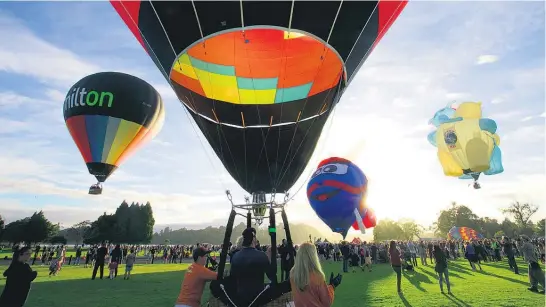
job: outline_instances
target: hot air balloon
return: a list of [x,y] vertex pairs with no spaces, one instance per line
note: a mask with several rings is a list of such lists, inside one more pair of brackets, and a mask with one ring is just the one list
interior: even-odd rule
[[360,215],[362,216],[361,222],[355,221],[352,225],[352,226],[355,230],[359,230],[372,228],[376,226],[377,221],[374,210],[361,205],[364,208],[359,208]]
[[89,194],[97,195],[102,193],[102,183],[119,167],[122,162],[138,148],[152,138],[161,130],[164,119],[164,109],[160,95],[153,87],[141,79],[127,74],[115,72],[103,72],[86,76],[71,87],[66,97],[63,108],[64,117],[66,125],[86,164],[90,174],[95,176],[99,183],[90,187]]
[[453,239],[458,240],[463,240],[465,241],[482,239],[485,237],[484,236],[473,229],[472,228],[464,227],[458,227],[454,226],[449,230],[448,235],[448,239],[451,240]]
[[[113,0],[112,5],[171,85],[182,103],[230,174],[242,188],[252,195],[244,205],[233,204],[218,270],[219,280],[223,280],[223,272],[232,225],[237,209],[247,210],[247,226],[251,226],[251,212],[264,212],[253,207],[269,207],[270,232],[272,243],[271,257],[276,258],[275,208],[280,208],[287,233],[287,243],[292,245],[283,205],[290,199],[288,192],[305,168],[313,152],[324,125],[348,84],[406,5],[406,1],[154,1],[125,1]],[[219,287],[213,283],[213,296],[228,303]],[[274,196],[278,193],[285,193],[285,199],[277,203]],[[272,271],[276,272],[276,262],[272,262]],[[256,221],[265,217],[257,216]]]
[[367,179],[363,172],[354,164],[350,161],[342,158],[333,157],[324,160],[320,162],[317,169],[310,180],[307,187],[307,193],[308,199],[312,207],[322,221],[329,226],[332,231],[340,233],[345,238],[349,229],[354,222],[362,221],[362,216],[359,209],[364,202],[367,190]]
[[446,176],[458,177],[462,179],[474,179],[474,189],[480,189],[478,181],[480,174],[495,175],[503,172],[501,152],[499,147],[500,139],[496,133],[497,127],[495,120],[487,118],[482,118],[481,103],[477,102],[464,102],[457,107],[450,105],[436,112],[434,116],[429,122],[438,129],[429,133],[427,138],[432,145],[438,148],[438,157]]

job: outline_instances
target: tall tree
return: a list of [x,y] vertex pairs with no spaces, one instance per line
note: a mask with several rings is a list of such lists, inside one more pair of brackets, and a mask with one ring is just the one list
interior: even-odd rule
[[1,215],[0,217],[0,242],[3,238],[3,235],[5,227],[5,222],[2,217]]
[[402,220],[398,222],[398,223],[402,231],[402,234],[404,238],[404,240],[412,240],[416,237],[418,237],[421,233],[423,228],[412,220]]
[[394,221],[389,219],[385,219],[378,222],[376,226],[373,230],[374,241],[378,242],[379,241],[390,240],[394,239],[397,240],[404,239],[404,235],[402,229],[398,223]]
[[73,242],[77,244],[80,244],[84,242],[85,236],[89,231],[91,227],[91,223],[89,220],[85,220],[74,225],[68,229],[67,228],[66,236],[68,241]]
[[142,228],[143,234],[141,240],[138,240],[142,243],[147,243],[151,242],[153,234],[153,228],[155,224],[155,220],[153,214],[152,206],[151,206],[150,202],[148,202],[143,206],[141,207],[141,211],[143,219],[143,224]]
[[59,229],[59,225],[52,224],[45,216],[42,211],[34,213],[30,218],[26,226],[25,233],[25,241],[29,246],[31,243],[44,242],[50,238],[57,233]]
[[466,206],[462,205],[457,205],[457,202],[452,202],[450,208],[445,210],[441,210],[438,218],[435,224],[436,228],[436,234],[445,237],[449,231],[453,226],[462,227],[469,227],[474,229],[479,228],[477,215],[474,214],[471,209]]
[[6,225],[4,231],[4,235],[3,240],[15,244],[25,241],[25,237],[26,227],[30,218],[26,216],[26,218],[14,221]]
[[541,219],[535,226],[535,232],[537,236],[545,236],[546,230],[545,224],[546,220],[546,219]]
[[502,210],[503,213],[513,217],[519,227],[527,227],[531,217],[538,211],[539,207],[529,203],[521,203],[517,201],[512,203],[511,203],[509,207]]

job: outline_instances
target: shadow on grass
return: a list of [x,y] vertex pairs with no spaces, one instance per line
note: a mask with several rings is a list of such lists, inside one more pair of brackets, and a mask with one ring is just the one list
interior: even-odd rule
[[451,294],[453,295],[445,294],[444,292],[444,296],[450,300],[450,301],[454,303],[454,305],[461,307],[471,307],[473,306],[468,304],[462,300],[458,298],[455,295]]
[[402,302],[405,307],[412,307],[412,306],[407,300],[402,293],[399,293],[399,296]]
[[[26,305],[31,306],[54,307],[79,306],[102,306],[121,307],[144,306],[172,306],[178,296],[184,271],[174,271],[170,272],[152,272],[132,275],[130,280],[123,280],[123,274],[119,274],[117,278],[113,280],[107,278],[90,280],[91,273],[89,271],[89,278],[81,279],[59,280],[52,278],[51,282],[41,282],[33,283]],[[207,295],[202,296],[208,298],[208,287],[206,287]]]
[[[529,286],[529,283],[524,281],[523,281],[508,277],[499,275],[492,273],[484,271],[479,272],[479,273],[506,280],[511,282]],[[522,275],[521,273],[520,275]]]
[[409,282],[419,290],[423,292],[427,292],[427,290],[422,287],[420,283],[426,283],[431,284],[433,283],[428,276],[419,272],[415,270],[411,271],[405,271],[403,275]]

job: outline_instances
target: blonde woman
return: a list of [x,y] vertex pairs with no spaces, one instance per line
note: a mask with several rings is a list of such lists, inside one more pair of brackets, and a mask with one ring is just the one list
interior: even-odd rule
[[341,282],[342,276],[338,274],[334,279],[333,272],[330,277],[330,285],[326,284],[325,279],[315,246],[310,243],[303,243],[299,248],[297,256],[295,259],[295,264],[290,273],[290,279],[291,289],[294,301],[295,307],[331,307],[334,297],[334,290]]

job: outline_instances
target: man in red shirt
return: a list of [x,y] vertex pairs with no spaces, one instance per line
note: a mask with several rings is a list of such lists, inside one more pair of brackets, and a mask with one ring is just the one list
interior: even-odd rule
[[207,256],[211,251],[207,250],[202,247],[198,247],[193,252],[194,263],[189,266],[185,274],[179,295],[175,303],[175,307],[201,307],[201,299],[206,282],[217,279],[217,273],[210,270],[205,267]]

